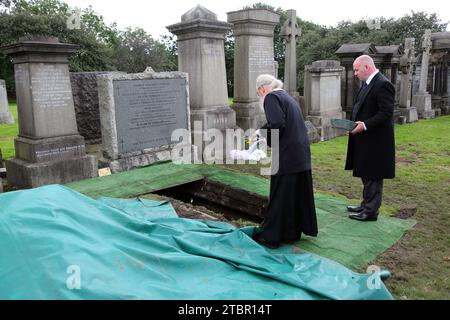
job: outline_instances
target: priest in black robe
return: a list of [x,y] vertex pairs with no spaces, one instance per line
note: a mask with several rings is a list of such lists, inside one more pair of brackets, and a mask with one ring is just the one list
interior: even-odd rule
[[[269,203],[265,218],[262,224],[262,231],[257,233],[253,236],[254,240],[270,248],[277,248],[280,244],[300,240],[302,233],[309,236],[317,236],[318,231],[312,181],[310,144],[305,124],[301,110],[298,104],[286,91],[282,89],[283,83],[279,80],[270,75],[260,75],[256,84],[258,96],[264,100],[264,109],[267,122],[260,130],[261,134],[266,137],[268,143],[272,148],[272,173],[270,181],[270,192]],[[274,134],[274,130],[278,130],[278,135]],[[279,139],[274,139],[277,135]]]

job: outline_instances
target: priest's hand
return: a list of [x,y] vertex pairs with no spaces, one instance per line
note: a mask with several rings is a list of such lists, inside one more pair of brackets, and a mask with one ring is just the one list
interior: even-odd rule
[[365,131],[365,127],[363,122],[359,121],[356,122],[357,126],[351,131],[351,134],[355,135],[360,133],[364,131]]
[[259,129],[257,130],[251,135],[249,139],[250,143],[252,143],[260,139],[261,133]]

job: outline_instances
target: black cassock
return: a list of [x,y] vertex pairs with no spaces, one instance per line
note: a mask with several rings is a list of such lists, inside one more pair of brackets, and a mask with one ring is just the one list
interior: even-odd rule
[[[302,233],[311,236],[317,236],[318,232],[316,213],[314,200],[311,167],[310,145],[304,120],[299,105],[285,90],[276,90],[267,95],[264,100],[264,107],[267,123],[261,128],[264,136],[264,129],[267,129],[267,140],[272,149],[272,163],[274,164],[278,156],[278,171],[271,176],[269,205],[262,226],[262,232],[256,235],[255,239],[263,239],[273,245],[278,245],[282,242],[299,240]],[[279,148],[275,148],[273,139],[276,135],[272,134],[274,129],[279,129]]]

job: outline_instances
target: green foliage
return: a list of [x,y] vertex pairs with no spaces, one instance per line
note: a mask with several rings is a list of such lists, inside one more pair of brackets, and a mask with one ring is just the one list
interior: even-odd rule
[[[337,59],[335,53],[343,43],[371,43],[375,45],[380,45],[403,44],[406,37],[414,37],[416,40],[416,49],[420,47],[421,38],[425,29],[430,29],[434,32],[445,31],[446,27],[448,23],[442,23],[436,13],[428,14],[424,12],[412,12],[398,19],[381,17],[375,18],[381,22],[381,30],[373,30],[368,27],[364,20],[360,20],[355,22],[349,21],[342,21],[335,27],[327,27],[303,20],[297,17],[297,22],[301,29],[301,35],[298,42],[297,53],[297,80],[299,93],[303,94],[303,79],[305,66],[317,60],[333,59]],[[281,8],[277,8],[261,2],[252,5],[244,7],[244,9],[266,9],[280,14],[280,21],[275,28],[274,37],[275,60],[279,63],[279,70],[278,75],[283,81],[284,75],[284,56],[285,46],[282,38],[280,35],[281,28],[287,18],[287,11]]]
[[[73,17],[73,9],[61,0],[0,0],[0,46],[17,42],[20,37],[32,35],[55,36],[59,38],[61,42],[77,44],[80,48],[75,55],[70,58],[70,70],[74,72],[91,71],[101,71],[116,70],[128,72],[142,72],[147,66],[151,66],[156,70],[176,70],[176,55],[174,55],[173,48],[168,48],[164,42],[156,41],[142,29],[127,29],[123,31],[118,30],[116,24],[106,25],[102,16],[93,11],[92,7],[81,10],[80,15],[80,29],[68,29],[67,24],[68,19]],[[13,67],[9,58],[0,53],[0,78],[5,79],[9,94],[14,95]]]
[[170,56],[170,52],[167,51],[165,45],[155,40],[141,28],[136,28],[134,29],[128,28],[124,31],[118,33],[119,43],[116,49],[116,65],[118,69],[132,73],[143,72],[147,66],[151,66],[155,71],[172,70],[177,67],[176,66]]
[[4,160],[6,159],[13,158],[15,155],[14,142],[14,138],[18,136],[18,126],[17,105],[14,103],[10,103],[9,110],[14,117],[15,123],[11,124],[0,124],[0,148],[2,152],[2,156]]

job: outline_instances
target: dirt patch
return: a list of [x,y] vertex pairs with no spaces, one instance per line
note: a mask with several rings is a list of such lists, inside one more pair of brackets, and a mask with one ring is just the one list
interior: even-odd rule
[[414,216],[417,212],[417,207],[415,206],[404,206],[406,207],[401,207],[394,216],[395,217],[401,219],[408,219]]
[[202,206],[198,206],[183,202],[179,200],[165,196],[158,196],[162,200],[170,202],[180,218],[217,221],[228,223],[240,228],[246,225],[239,221],[226,219],[223,215],[212,211]]
[[416,159],[413,160],[399,157],[396,159],[396,163],[400,165],[406,165],[406,166],[415,164],[415,163],[419,161]]

